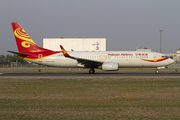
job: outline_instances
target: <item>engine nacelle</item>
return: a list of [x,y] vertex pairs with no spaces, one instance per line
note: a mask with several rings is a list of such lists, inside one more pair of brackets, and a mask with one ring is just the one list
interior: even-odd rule
[[119,69],[119,64],[114,62],[106,62],[102,64],[102,70],[107,71],[118,71]]

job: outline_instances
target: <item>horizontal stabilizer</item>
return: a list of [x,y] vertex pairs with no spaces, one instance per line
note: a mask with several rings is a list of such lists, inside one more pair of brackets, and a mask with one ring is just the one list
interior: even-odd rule
[[6,51],[14,54],[15,54],[19,56],[25,57],[30,55],[28,54],[22,53],[11,51]]

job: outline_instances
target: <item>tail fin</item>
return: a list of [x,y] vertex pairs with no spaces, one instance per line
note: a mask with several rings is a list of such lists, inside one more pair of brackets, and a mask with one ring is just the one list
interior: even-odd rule
[[12,22],[12,26],[14,34],[16,41],[18,49],[18,51],[21,53],[26,53],[28,54],[30,52],[42,52],[51,51],[40,47],[35,44],[35,43],[25,31],[17,22]]

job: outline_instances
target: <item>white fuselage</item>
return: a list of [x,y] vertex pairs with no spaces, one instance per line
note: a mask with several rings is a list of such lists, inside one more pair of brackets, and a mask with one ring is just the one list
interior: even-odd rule
[[[94,52],[70,52],[69,50],[68,54],[74,57],[82,58],[87,59],[98,61],[107,62],[115,62],[119,64],[119,68],[132,68],[136,67],[141,68],[150,68],[163,67],[173,63],[174,62],[173,60],[169,58],[161,61],[156,61],[160,58],[166,55],[160,54],[162,53],[152,52],[133,51],[112,51]],[[65,57],[64,56],[62,52],[55,54],[41,59],[35,60],[27,60],[29,61],[40,64],[44,65],[51,66],[66,68],[76,68],[80,67],[77,60],[72,59]],[[152,60],[150,61],[146,61],[141,59]]]

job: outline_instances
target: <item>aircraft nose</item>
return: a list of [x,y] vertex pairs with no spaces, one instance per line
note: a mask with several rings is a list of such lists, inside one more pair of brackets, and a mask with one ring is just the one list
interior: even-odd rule
[[170,64],[174,63],[174,60],[170,58],[169,59]]

